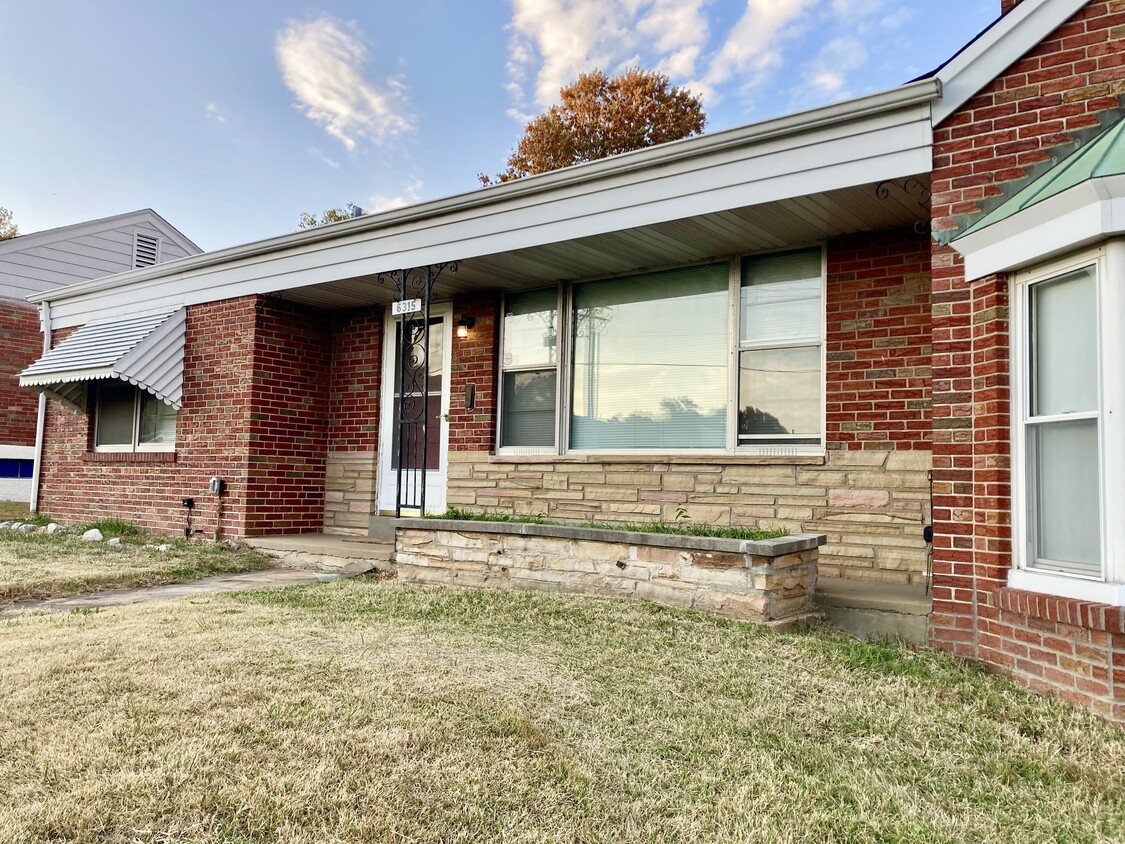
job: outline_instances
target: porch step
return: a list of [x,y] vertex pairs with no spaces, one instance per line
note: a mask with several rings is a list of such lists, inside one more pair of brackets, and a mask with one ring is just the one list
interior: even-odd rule
[[822,577],[817,580],[815,603],[824,612],[827,622],[843,631],[864,639],[901,639],[911,644],[924,645],[927,640],[928,618],[933,601],[921,585],[890,584]]
[[357,574],[373,570],[389,570],[393,568],[394,543],[388,540],[328,534],[295,534],[287,535],[249,538],[244,540],[246,545],[277,560],[281,565],[294,568],[350,574]]

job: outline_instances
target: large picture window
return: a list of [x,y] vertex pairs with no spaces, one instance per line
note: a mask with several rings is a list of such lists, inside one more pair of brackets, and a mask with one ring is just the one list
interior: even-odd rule
[[823,250],[811,248],[724,262],[509,294],[505,300],[500,368],[501,404],[498,447],[516,452],[538,453],[640,451],[672,452],[699,450],[779,454],[816,452],[823,448]]
[[573,313],[573,371],[570,444],[573,449],[654,449],[721,448],[725,446],[728,344],[726,322],[729,270],[727,264],[585,284],[575,287]]
[[176,431],[176,411],[169,405],[146,391],[127,383],[106,381],[98,384],[96,394],[94,443],[96,451],[119,452],[146,451],[174,451]]

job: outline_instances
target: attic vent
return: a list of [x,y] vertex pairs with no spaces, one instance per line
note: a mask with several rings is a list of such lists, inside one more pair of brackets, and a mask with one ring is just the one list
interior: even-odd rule
[[134,249],[133,268],[140,268],[152,266],[159,262],[160,242],[160,237],[136,232],[134,242]]

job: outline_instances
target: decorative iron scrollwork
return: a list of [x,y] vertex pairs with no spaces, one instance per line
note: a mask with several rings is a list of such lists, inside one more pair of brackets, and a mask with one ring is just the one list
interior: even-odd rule
[[877,184],[874,191],[877,198],[884,200],[894,199],[902,203],[913,202],[925,216],[917,221],[913,224],[914,231],[919,234],[925,234],[931,232],[931,209],[930,200],[932,195],[929,187],[915,177],[910,177],[900,182],[893,180],[886,180]]
[[429,349],[430,341],[430,312],[434,285],[445,270],[454,275],[458,269],[456,261],[403,269],[378,274],[375,281],[382,285],[395,285],[398,301],[421,300],[418,311],[401,316],[398,331],[397,405],[393,422],[395,427],[394,446],[397,468],[396,491],[396,516],[401,516],[402,509],[417,509],[423,516],[425,512],[425,479],[429,458],[428,437],[430,393]]

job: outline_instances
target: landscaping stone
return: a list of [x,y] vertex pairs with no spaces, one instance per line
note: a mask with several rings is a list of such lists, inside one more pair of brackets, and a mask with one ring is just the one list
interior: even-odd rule
[[99,529],[94,528],[89,530],[82,534],[81,540],[89,542],[100,542],[103,540],[103,536]]
[[0,530],[8,529],[14,524],[10,521],[0,522]]
[[39,530],[39,526],[32,524],[26,523],[20,525],[18,529],[21,532],[27,534],[34,533]]
[[171,545],[166,543],[155,546],[156,550],[160,552],[166,552],[171,549]]
[[108,547],[119,548],[123,546],[122,539],[115,537],[108,540],[107,545]]
[[48,535],[53,535],[61,529],[59,524],[51,522],[47,525],[45,530]]

